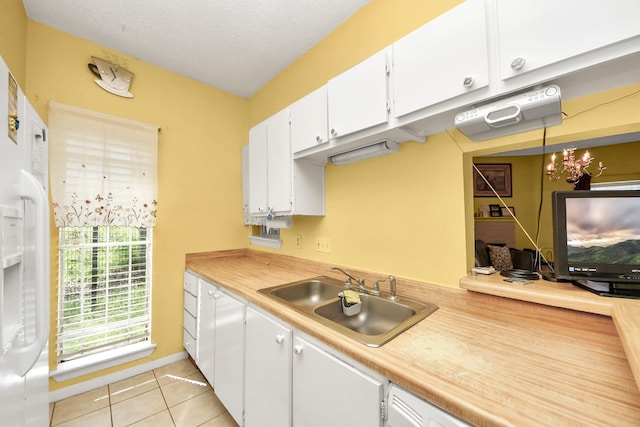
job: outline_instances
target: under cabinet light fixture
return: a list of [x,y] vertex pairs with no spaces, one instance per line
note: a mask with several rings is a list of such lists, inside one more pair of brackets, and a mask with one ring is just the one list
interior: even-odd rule
[[330,156],[328,162],[338,165],[346,164],[361,160],[372,158],[399,151],[399,144],[390,140],[385,140],[374,144],[358,148],[348,151]]

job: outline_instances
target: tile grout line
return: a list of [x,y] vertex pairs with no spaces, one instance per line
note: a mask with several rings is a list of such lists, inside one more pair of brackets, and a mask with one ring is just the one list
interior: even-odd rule
[[156,374],[155,370],[152,370],[155,379],[158,384],[158,387],[165,404],[168,413],[174,426],[176,425],[175,421],[171,412],[168,404],[166,400],[162,386]]

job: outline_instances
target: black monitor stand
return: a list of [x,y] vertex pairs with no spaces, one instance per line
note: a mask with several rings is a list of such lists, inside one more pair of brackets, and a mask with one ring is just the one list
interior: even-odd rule
[[573,284],[596,294],[603,296],[627,298],[640,298],[640,284],[630,283],[599,282],[587,280],[577,280],[572,282]]

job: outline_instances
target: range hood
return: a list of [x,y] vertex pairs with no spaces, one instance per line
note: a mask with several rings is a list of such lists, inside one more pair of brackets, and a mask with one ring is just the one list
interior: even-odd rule
[[473,141],[480,141],[555,125],[561,124],[562,120],[560,88],[556,85],[549,85],[512,96],[456,114],[455,119],[455,127]]

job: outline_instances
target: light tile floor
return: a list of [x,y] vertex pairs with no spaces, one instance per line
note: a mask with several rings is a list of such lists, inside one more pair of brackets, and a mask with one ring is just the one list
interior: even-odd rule
[[238,427],[237,423],[231,417],[197,368],[189,358],[179,361],[145,373],[75,396],[50,404],[50,414],[51,426],[62,427],[88,426],[95,427],[145,426],[164,427]]

